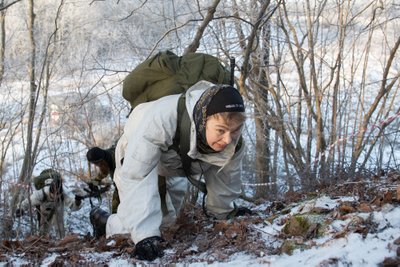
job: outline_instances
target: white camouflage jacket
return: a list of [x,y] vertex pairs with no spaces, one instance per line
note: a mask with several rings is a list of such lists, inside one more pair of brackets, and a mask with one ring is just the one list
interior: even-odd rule
[[[21,204],[20,208],[23,210],[28,210],[30,204],[33,208],[35,206],[44,204],[45,202],[54,201],[54,200],[50,198],[49,193],[50,186],[44,186],[42,189],[36,190],[30,195],[29,199],[25,199]],[[64,186],[63,185],[64,206],[72,210],[73,211],[79,210],[81,206],[82,205],[76,205],[75,198],[73,194]]]

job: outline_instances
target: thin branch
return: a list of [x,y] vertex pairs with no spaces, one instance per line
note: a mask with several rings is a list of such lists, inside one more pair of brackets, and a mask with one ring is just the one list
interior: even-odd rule
[[139,7],[133,10],[128,14],[130,15],[124,16],[126,17],[120,19],[119,21],[122,21],[127,19],[132,16],[135,12],[142,8],[147,2],[147,0],[145,0]]
[[200,44],[200,41],[206,28],[212,20],[215,13],[217,7],[220,2],[220,0],[215,0],[213,4],[208,8],[208,11],[206,16],[203,21],[203,22],[199,27],[196,34],[194,39],[185,50],[184,53],[185,54],[196,51]]
[[21,1],[22,0],[17,0],[15,1],[10,3],[4,6],[2,6],[0,7],[0,11],[6,10],[6,9],[15,4]]

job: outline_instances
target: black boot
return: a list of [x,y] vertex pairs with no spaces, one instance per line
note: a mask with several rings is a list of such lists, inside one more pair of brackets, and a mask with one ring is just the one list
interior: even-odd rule
[[93,235],[98,239],[106,234],[106,226],[107,220],[110,215],[109,213],[105,211],[98,207],[92,208],[92,209],[90,213],[90,221],[93,227]]
[[163,251],[163,247],[162,243],[165,241],[161,237],[155,236],[147,238],[146,238],[142,240],[136,244],[135,249],[133,256],[141,260],[145,260],[152,261],[159,257],[161,257],[164,255]]

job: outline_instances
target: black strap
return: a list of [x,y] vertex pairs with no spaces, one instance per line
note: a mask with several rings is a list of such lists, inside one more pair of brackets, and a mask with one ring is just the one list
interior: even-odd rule
[[161,208],[163,216],[166,216],[168,213],[168,208],[166,202],[166,195],[167,191],[166,184],[166,179],[164,176],[158,175],[158,183],[159,193],[161,201]]
[[44,186],[42,189],[42,193],[43,197],[42,200],[43,204],[45,202],[47,202],[48,198],[46,192],[45,194]]
[[195,179],[191,175],[191,163],[194,160],[187,155],[190,149],[190,136],[191,124],[188,112],[186,108],[185,101],[185,94],[183,93],[180,97],[178,103],[178,110],[177,129],[174,138],[172,148],[177,151],[181,158],[183,169],[189,181],[202,192],[207,195],[207,191],[205,183]]
[[235,59],[234,57],[230,57],[230,76],[231,74],[230,79],[230,85],[233,86],[234,86],[234,75],[235,63]]

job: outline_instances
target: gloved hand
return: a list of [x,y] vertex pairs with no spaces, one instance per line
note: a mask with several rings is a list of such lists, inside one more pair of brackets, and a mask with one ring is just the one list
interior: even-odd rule
[[16,209],[15,213],[16,217],[20,217],[24,215],[24,211],[21,209]]
[[95,192],[99,191],[99,189],[97,185],[96,185],[91,181],[92,182],[87,182],[88,188],[89,186],[90,191]]
[[102,190],[107,191],[111,188],[111,184],[107,184],[103,187],[104,189]]
[[135,257],[141,260],[145,260],[152,261],[157,258],[163,256],[163,250],[160,243],[165,242],[162,238],[157,236],[153,236],[153,237],[146,238],[137,243],[135,247],[135,251],[133,255]]
[[84,198],[84,197],[77,195],[75,195],[75,204],[78,206],[80,206],[82,202],[82,201]]
[[253,215],[253,210],[252,212],[249,208],[238,206],[240,207],[235,207],[235,209],[233,211],[228,214],[227,219],[233,219],[231,218],[236,217],[248,215]]
[[248,208],[244,207],[238,207],[236,210],[235,218],[236,217],[248,215],[253,215],[253,211]]

